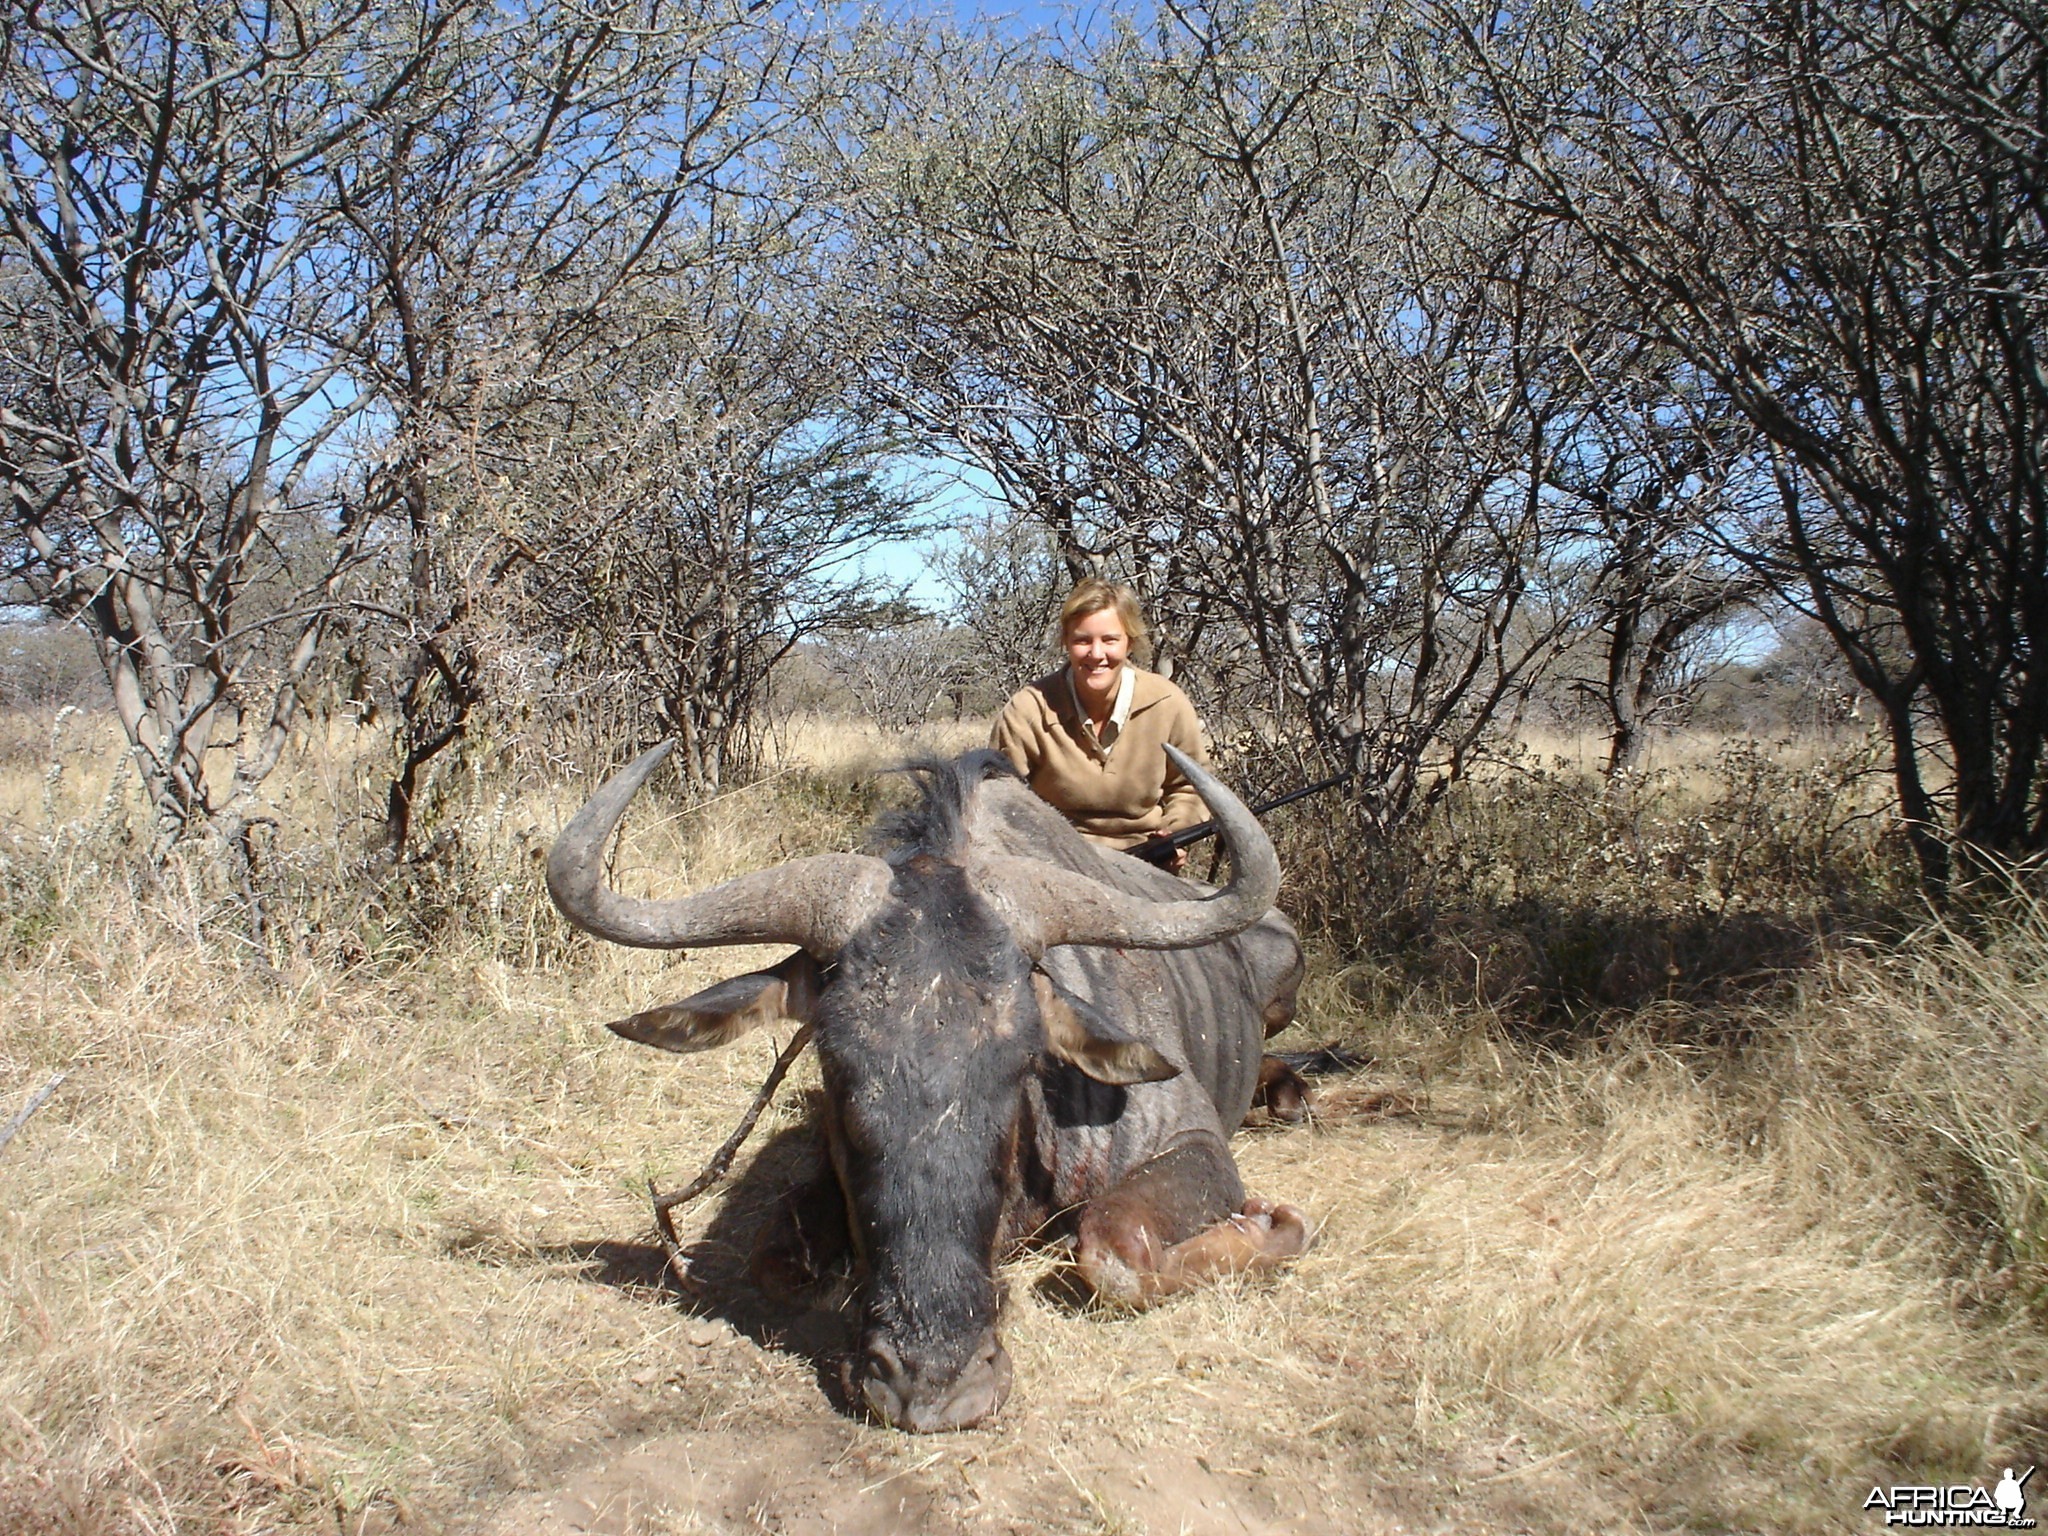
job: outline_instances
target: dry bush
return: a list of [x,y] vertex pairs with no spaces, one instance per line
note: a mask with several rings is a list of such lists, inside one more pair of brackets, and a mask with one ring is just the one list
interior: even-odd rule
[[1613,780],[1584,770],[1566,743],[1512,747],[1451,791],[1433,817],[1390,841],[1370,845],[1331,808],[1275,817],[1293,894],[1309,920],[1355,954],[1377,957],[1396,992],[1421,985],[1547,1031],[1583,1028],[1661,1002],[1734,1006],[1806,964],[1822,935],[1890,925],[1918,907],[1907,852],[1898,838],[1872,744],[1858,741],[1823,750],[1736,738]]
[[823,778],[866,779],[916,757],[953,755],[988,744],[990,728],[987,720],[930,721],[908,730],[883,730],[866,721],[843,715],[803,712],[791,714],[776,723],[769,735],[770,772],[802,772]]
[[0,717],[63,708],[106,709],[107,682],[91,640],[79,629],[65,625],[0,623]]
[[[1315,966],[1304,999],[1306,1016],[1375,1061],[1367,1080],[1325,1086],[1322,1147],[1289,1167],[1339,1216],[1303,1272],[1322,1319],[1303,1334],[1326,1348],[1341,1316],[1359,1367],[1398,1373],[1391,1404],[1354,1406],[1340,1420],[1364,1445],[1410,1430],[1437,1445],[1515,1438],[1641,1498],[1653,1526],[1778,1531],[1854,1529],[1850,1513],[1873,1483],[1986,1479],[1985,1469],[2048,1454],[2048,1346],[2012,1212],[2038,1249],[2048,1176],[2043,1137],[2048,929],[2032,921],[1989,946],[2004,958],[1980,967],[1980,947],[1927,936],[1917,957],[1835,952],[1798,1001],[1756,1006],[1741,1045],[1683,1046],[1654,1014],[1560,1050],[1533,1044],[1492,1009],[1359,1011],[1355,997],[1378,992],[1358,967]],[[1392,1120],[1363,1133],[1346,1122],[1349,1105]],[[1588,1509],[1581,1530],[1606,1525]]]
[[108,884],[131,884],[147,877],[139,858],[139,796],[117,728],[109,718],[69,708],[27,715],[0,712],[0,732],[9,750],[0,755],[0,960],[11,964],[37,952],[43,942],[84,922],[89,902]]
[[[377,745],[341,732],[281,790],[287,823],[258,871],[270,924],[254,938],[245,897],[198,844],[146,871],[122,829],[146,811],[124,785],[118,739],[71,740],[60,769],[7,784],[8,967],[0,984],[0,1104],[11,1110],[60,1072],[65,1079],[4,1153],[8,1198],[0,1223],[0,1304],[10,1319],[0,1381],[0,1529],[70,1533],[329,1528],[434,1502],[445,1514],[474,1485],[517,1481],[532,1452],[570,1424],[603,1428],[609,1389],[672,1358],[681,1318],[639,1301],[656,1279],[592,1288],[608,1237],[636,1238],[644,1224],[643,1176],[709,1152],[760,1076],[757,1049],[722,1055],[699,1102],[593,1028],[610,1001],[625,1011],[712,979],[712,967],[616,951],[572,936],[548,908],[533,856],[580,798],[581,785],[494,789],[442,846],[464,850],[438,900],[464,915],[426,944],[417,865],[370,884],[349,822]],[[856,836],[836,806],[763,809],[737,794],[710,808],[640,807],[618,883],[655,894],[700,884],[817,842]]]
[[[312,965],[276,974],[188,934],[204,915],[165,897],[134,905],[113,901],[8,987],[0,1045],[8,1098],[59,1069],[70,1075],[11,1150],[2,1283],[17,1327],[0,1366],[0,1529],[44,1521],[55,1531],[327,1528],[377,1507],[452,1500],[478,1483],[516,1478],[527,1457],[565,1423],[598,1424],[609,1390],[670,1358],[681,1319],[586,1280],[607,1236],[635,1237],[643,1221],[636,1181],[677,1154],[675,1126],[694,1106],[592,1033],[583,988],[617,994],[616,976],[538,978],[476,954],[379,978]],[[760,1067],[744,1051],[723,1066],[734,1086],[710,1101],[725,1113]]]
[[1647,1478],[1663,1516],[1723,1529],[1835,1528],[1871,1481],[1912,1480],[1891,1470],[1945,1468],[1968,1477],[2039,1435],[2041,1339],[2022,1327],[1977,1328],[1948,1304],[1946,1256],[1932,1227],[1865,1148],[1863,1178],[1837,1173],[1824,1193],[1809,1180],[1808,1141],[1845,1142],[1826,1117],[1750,1146],[1741,1105],[1703,1085],[1691,1065],[1656,1047],[1606,1048],[1577,1059],[1516,1059],[1522,1097],[1478,1118],[1491,1129],[1434,1142],[1421,1166],[1401,1167],[1388,1191],[1360,1190],[1351,1207],[1377,1213],[1352,1246],[1357,1300],[1367,1284],[1407,1297],[1420,1356],[1412,1365],[1417,1419],[1480,1414],[1627,1482]]

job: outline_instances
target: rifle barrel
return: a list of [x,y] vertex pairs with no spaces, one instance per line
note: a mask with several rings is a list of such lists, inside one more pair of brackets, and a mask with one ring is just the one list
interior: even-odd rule
[[[1217,822],[1211,819],[1135,846],[1127,851],[1150,862],[1162,862],[1165,856],[1217,834]],[[1261,816],[1307,797],[1338,786],[1349,781],[1351,774],[1340,774],[1288,792],[1250,808],[1254,816]]]

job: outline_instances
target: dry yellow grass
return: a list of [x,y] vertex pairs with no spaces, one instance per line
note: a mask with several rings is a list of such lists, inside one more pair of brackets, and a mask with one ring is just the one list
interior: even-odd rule
[[874,773],[919,756],[949,756],[988,744],[991,723],[985,719],[935,720],[912,731],[885,735],[864,722],[806,714],[792,714],[769,731],[766,746],[770,769],[805,768],[824,773]]
[[[1992,980],[1945,960],[1944,993],[1913,994],[1885,959],[1840,967],[1741,1058],[1613,1040],[1566,1058],[1511,1046],[1482,1014],[1366,1013],[1338,966],[1317,963],[1300,1035],[1371,1050],[1374,1067],[1329,1089],[1320,1127],[1245,1137],[1239,1152],[1252,1188],[1304,1204],[1323,1226],[1319,1248],[1275,1284],[1222,1288],[1131,1320],[1073,1308],[1044,1254],[1011,1265],[1006,1331],[1019,1376],[1013,1402],[990,1428],[922,1441],[841,1419],[816,1377],[840,1321],[759,1311],[725,1279],[760,1180],[743,1177],[687,1214],[711,1287],[689,1307],[653,1286],[643,1180],[680,1183],[727,1133],[769,1063],[771,1038],[694,1059],[636,1051],[597,1024],[744,967],[745,953],[672,958],[562,945],[530,856],[574,804],[581,785],[510,782],[458,817],[467,853],[440,899],[469,905],[446,943],[345,944],[352,927],[400,925],[340,887],[368,742],[337,739],[295,771],[281,852],[305,900],[277,908],[267,955],[202,857],[140,882],[122,858],[115,743],[66,723],[59,776],[16,754],[0,780],[0,842],[15,903],[0,998],[0,1121],[60,1071],[68,1076],[0,1157],[0,1529],[11,1532],[546,1531],[1466,1531],[1865,1530],[1872,1483],[1991,1480],[2006,1457],[2048,1460],[2048,1343],[2019,1298],[1973,1265],[1920,1186],[1927,1165],[1901,1127],[1936,1124],[1875,1082],[1866,1028],[1898,1038],[1894,1004],[2041,1046],[2041,935],[2013,937]],[[696,811],[635,817],[618,878],[648,892],[683,887],[851,833],[833,774],[902,757],[898,745],[839,728],[788,750],[785,776]],[[801,1095],[787,1092],[756,1144],[795,1136]]]

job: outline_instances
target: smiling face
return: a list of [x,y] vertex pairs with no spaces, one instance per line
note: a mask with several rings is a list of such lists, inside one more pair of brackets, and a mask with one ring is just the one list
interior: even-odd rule
[[1105,714],[1112,703],[1120,675],[1131,650],[1131,638],[1116,608],[1109,607],[1073,618],[1066,627],[1063,639],[1077,693],[1092,715]]

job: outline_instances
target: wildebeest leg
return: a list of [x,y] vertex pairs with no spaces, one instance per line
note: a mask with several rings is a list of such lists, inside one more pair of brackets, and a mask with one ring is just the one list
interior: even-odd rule
[[852,1251],[845,1197],[836,1174],[829,1168],[787,1191],[777,1200],[752,1249],[748,1268],[756,1284],[771,1294],[794,1297],[845,1267]]
[[1261,1058],[1258,1081],[1252,1100],[1252,1109],[1264,1107],[1273,1120],[1291,1124],[1299,1123],[1307,1117],[1310,1092],[1308,1083],[1288,1062],[1278,1056],[1266,1055]]
[[1132,1173],[1082,1209],[1076,1262],[1098,1298],[1125,1306],[1144,1307],[1181,1290],[1221,1276],[1269,1269],[1304,1252],[1310,1243],[1306,1217],[1295,1207],[1246,1197],[1229,1151],[1219,1141],[1203,1137],[1182,1142]]

